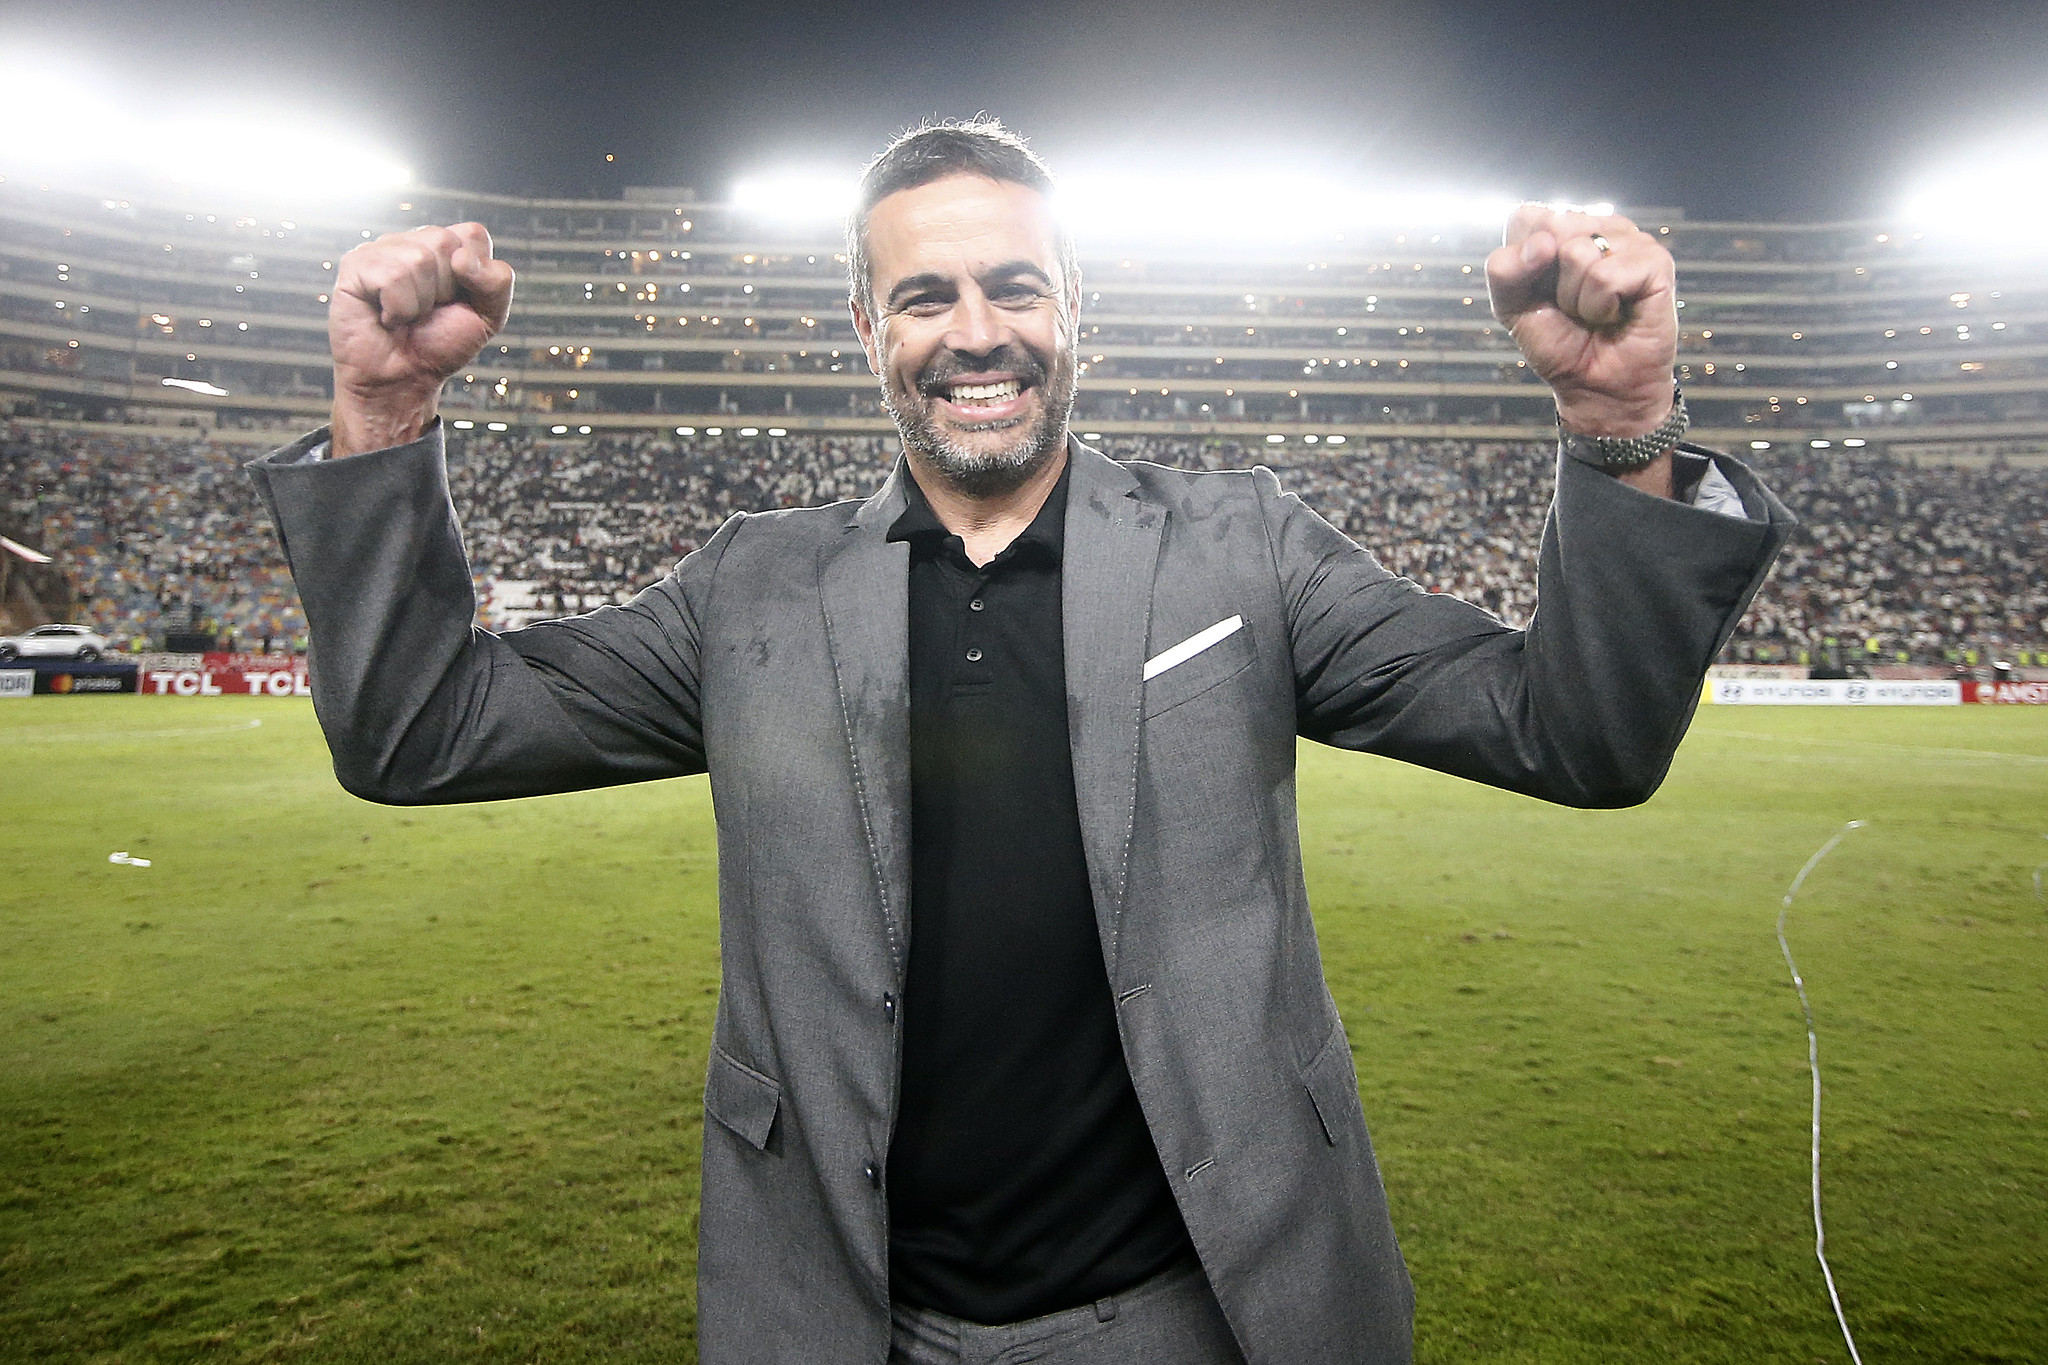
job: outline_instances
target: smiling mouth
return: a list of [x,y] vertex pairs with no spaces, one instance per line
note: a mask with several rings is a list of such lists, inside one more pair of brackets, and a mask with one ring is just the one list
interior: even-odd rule
[[1004,428],[1023,419],[1030,405],[1029,394],[1036,386],[1024,378],[1013,375],[1002,379],[970,381],[942,381],[929,391],[941,410],[955,422],[971,428]]
[[1024,386],[1021,380],[1012,378],[995,382],[953,384],[945,388],[942,395],[952,404],[962,407],[996,407],[1004,405],[1021,396]]

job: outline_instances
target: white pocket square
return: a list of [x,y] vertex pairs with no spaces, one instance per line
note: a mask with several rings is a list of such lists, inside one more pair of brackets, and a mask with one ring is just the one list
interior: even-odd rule
[[1142,680],[1147,681],[1191,659],[1239,631],[1244,625],[1241,615],[1233,615],[1166,649],[1145,662],[1142,673]]

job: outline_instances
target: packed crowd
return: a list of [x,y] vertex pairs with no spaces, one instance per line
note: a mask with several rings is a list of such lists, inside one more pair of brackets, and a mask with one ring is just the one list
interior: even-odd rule
[[0,523],[9,535],[47,551],[64,571],[78,599],[71,612],[122,648],[161,649],[166,632],[205,633],[251,651],[304,647],[304,626],[296,595],[253,485],[239,467],[244,455],[226,445],[123,434],[117,428],[87,438],[23,421],[0,426]]
[[[2012,466],[1920,467],[1868,452],[1810,452],[1769,462],[1764,474],[1800,516],[1801,528],[1729,648],[1728,660],[1856,667],[1877,663],[2048,663],[2048,469]],[[546,440],[472,432],[452,434],[449,473],[478,584],[481,619],[492,628],[619,601],[706,540],[732,512],[864,497],[886,473],[895,442],[874,437],[604,437]],[[264,512],[241,465],[247,448],[124,434],[117,429],[84,437],[22,422],[0,430],[0,529],[60,557],[80,595],[79,616],[136,648],[190,621],[242,648],[303,647],[304,623]],[[1116,437],[1104,443],[1113,456],[1207,469],[1273,464],[1289,488],[1403,574],[1430,589],[1467,597],[1514,624],[1534,610],[1536,548],[1553,481],[1550,446],[1395,440],[1364,446],[1252,445],[1186,438]]]

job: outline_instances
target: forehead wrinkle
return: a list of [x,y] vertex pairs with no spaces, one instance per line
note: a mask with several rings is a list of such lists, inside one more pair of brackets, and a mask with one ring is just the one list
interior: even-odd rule
[[1058,279],[1058,235],[1047,204],[1038,191],[975,177],[949,177],[887,196],[875,206],[868,219],[870,259],[901,254],[909,258],[895,265],[899,279],[936,272],[980,277],[988,267],[980,262],[1031,260],[1050,282]]

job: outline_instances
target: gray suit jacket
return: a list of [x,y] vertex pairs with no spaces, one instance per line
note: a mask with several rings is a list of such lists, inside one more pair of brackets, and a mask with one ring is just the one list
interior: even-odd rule
[[[1790,515],[1742,465],[1717,456],[1753,521],[1649,497],[1567,459],[1542,541],[1540,608],[1526,632],[1393,575],[1282,488],[1271,471],[1195,473],[1113,461],[1076,443],[1066,530],[1063,621],[1075,781],[1096,914],[1131,1076],[1203,1267],[1250,1362],[1406,1362],[1410,1358],[1412,1289],[1393,1235],[1345,1034],[1324,981],[1299,858],[1294,780],[1297,735],[1400,758],[1557,802],[1615,807],[1645,800],[1662,778],[1715,657],[1788,532]],[[882,1001],[901,990],[911,935],[906,545],[884,539],[905,501],[902,467],[866,502],[732,517],[705,546],[627,604],[497,637],[472,628],[474,602],[436,433],[412,445],[335,462],[295,463],[321,432],[255,465],[299,586],[315,646],[314,699],[344,787],[373,801],[412,803],[493,799],[709,771],[719,831],[722,982],[706,1086],[699,1286],[700,1351],[705,1362],[883,1362],[890,1337],[886,1197],[870,1173],[888,1154],[898,1078],[898,1028]],[[1146,660],[1234,615],[1242,628],[1147,681]]]

